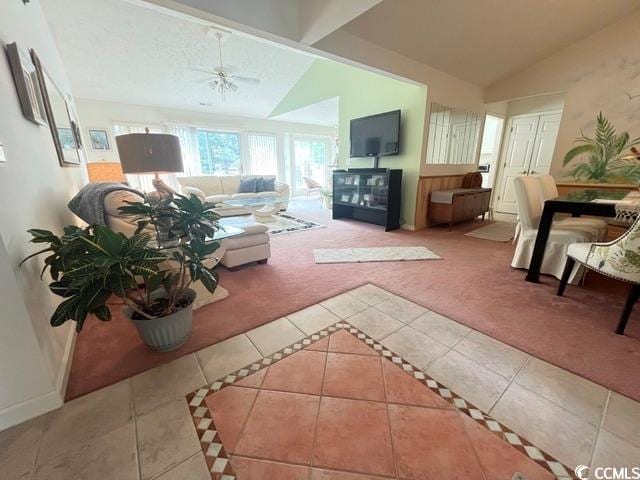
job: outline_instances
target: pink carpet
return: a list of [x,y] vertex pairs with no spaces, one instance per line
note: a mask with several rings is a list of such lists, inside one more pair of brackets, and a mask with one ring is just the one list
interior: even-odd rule
[[[547,361],[630,397],[640,401],[640,305],[631,319],[624,337],[613,333],[627,290],[626,286],[594,274],[589,274],[585,287],[568,287],[565,298],[555,296],[557,280],[544,276],[542,284],[524,282],[524,272],[509,267],[513,249],[512,245],[468,237],[464,233],[481,225],[467,223],[454,228],[453,233],[439,227],[416,232],[398,230],[386,233],[379,227],[353,221],[332,221],[321,211],[297,211],[298,215],[326,224],[329,228],[278,236],[272,239],[272,257],[267,265],[255,265],[236,272],[221,269],[221,283],[230,293],[229,298],[200,309],[195,314],[193,334],[187,344],[177,351],[166,354],[153,353],[141,343],[132,324],[119,314],[109,323],[88,320],[77,341],[67,392],[67,399],[74,398],[205,347],[368,282],[375,284]],[[424,245],[445,259],[437,261],[315,265],[312,248],[329,248]]]

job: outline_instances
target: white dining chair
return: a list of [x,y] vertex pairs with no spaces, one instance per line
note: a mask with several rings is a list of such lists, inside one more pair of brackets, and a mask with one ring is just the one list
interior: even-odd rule
[[[608,232],[608,225],[606,221],[600,218],[574,217],[558,214],[555,221],[558,225],[575,226],[582,228],[592,229],[597,231],[598,236],[597,241],[606,241]],[[542,194],[542,205],[544,209],[544,203],[548,200],[559,198],[559,194],[555,180],[552,175],[537,175],[533,177],[538,180]]]
[[576,243],[569,246],[564,270],[558,290],[556,295],[563,296],[569,279],[576,263],[596,272],[631,285],[628,296],[615,333],[622,335],[625,329],[634,305],[640,296],[640,218],[638,218],[629,230],[618,238],[610,242],[588,243]]
[[[515,193],[520,226],[520,230],[511,266],[515,268],[528,269],[534,248],[539,223],[542,212],[541,191],[539,181],[531,176],[523,176],[512,179]],[[559,279],[561,278],[569,245],[576,243],[596,241],[598,237],[597,230],[590,228],[581,228],[577,226],[569,226],[559,225],[554,222],[550,231],[540,273],[552,275]],[[584,269],[579,266],[570,271],[568,281],[574,284],[578,283],[582,277]]]

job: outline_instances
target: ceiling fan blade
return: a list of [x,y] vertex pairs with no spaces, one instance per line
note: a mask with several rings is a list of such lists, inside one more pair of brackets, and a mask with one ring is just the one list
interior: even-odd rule
[[210,75],[209,77],[196,79],[191,80],[191,82],[196,83],[207,83],[211,81],[212,79],[212,77]]
[[237,81],[249,84],[253,84],[255,85],[260,84],[260,79],[252,77],[247,77],[243,76],[233,75],[232,78]]

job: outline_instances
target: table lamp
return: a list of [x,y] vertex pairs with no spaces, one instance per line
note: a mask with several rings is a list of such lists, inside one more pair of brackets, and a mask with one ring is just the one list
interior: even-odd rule
[[116,136],[116,142],[123,173],[129,174],[146,174],[153,173],[155,177],[152,184],[157,191],[148,193],[145,200],[151,203],[155,203],[163,199],[171,197],[175,194],[174,190],[159,178],[159,173],[172,173],[184,171],[179,139],[177,136],[168,134],[150,133],[148,127],[144,133],[135,133]]

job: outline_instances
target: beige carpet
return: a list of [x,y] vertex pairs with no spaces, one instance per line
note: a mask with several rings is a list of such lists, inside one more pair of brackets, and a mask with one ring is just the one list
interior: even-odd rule
[[514,239],[516,223],[497,221],[466,233],[465,235],[478,238],[501,242],[508,242]]

